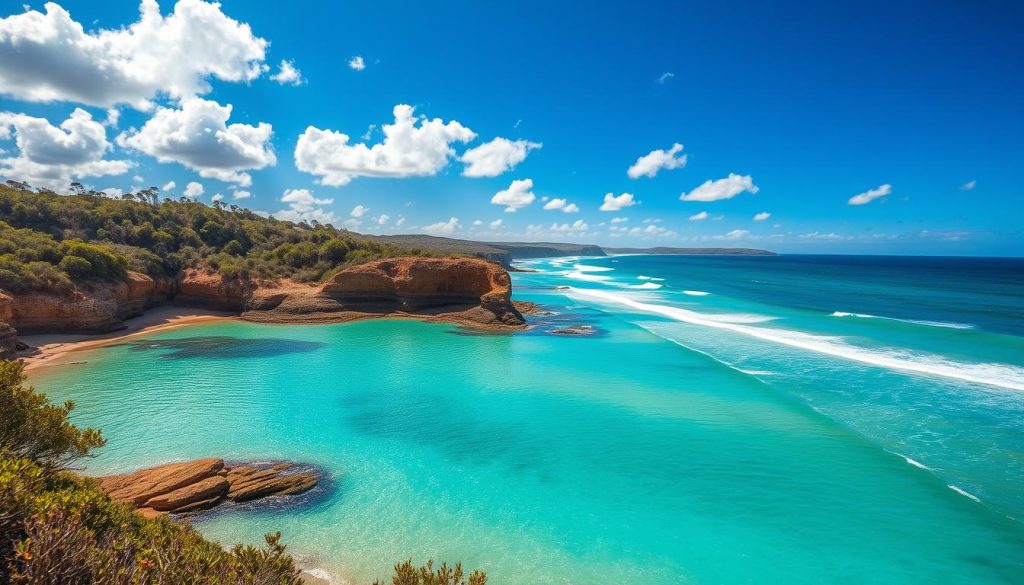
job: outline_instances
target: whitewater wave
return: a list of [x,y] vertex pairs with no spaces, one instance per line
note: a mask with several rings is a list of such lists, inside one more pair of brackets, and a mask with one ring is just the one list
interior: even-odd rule
[[563,276],[574,279],[595,282],[605,282],[611,280],[611,277],[600,275],[575,270],[573,271],[568,271],[563,273]]
[[682,290],[683,294],[691,296],[707,296],[711,294],[708,292],[696,290]]
[[725,330],[766,341],[887,369],[941,377],[1013,390],[1024,391],[1024,368],[1002,364],[957,362],[938,356],[915,354],[902,350],[878,350],[859,347],[847,344],[840,337],[830,337],[789,330],[764,327],[752,327],[740,322],[732,322],[721,316],[708,315],[681,308],[639,301],[627,295],[610,291],[572,288],[569,293],[582,297],[629,307],[636,310],[657,314],[685,323]]
[[927,466],[905,455],[898,453],[894,453],[905,460],[909,464],[915,467],[925,470],[929,470],[930,471],[934,469]]
[[972,329],[975,325],[968,324],[943,322],[923,320],[905,319],[867,314],[836,311],[830,315],[834,317],[851,317],[869,319],[879,319],[920,325],[956,329]]
[[664,278],[648,276],[642,275],[637,276],[638,281],[639,280],[650,281],[662,281],[666,280]]
[[953,484],[948,484],[947,488],[948,486],[952,490],[976,502],[981,502],[980,498],[964,490]]
[[576,263],[573,268],[579,272],[607,272],[612,271],[615,269],[608,267],[592,266]]
[[662,288],[663,285],[653,282],[648,281],[638,285],[623,285],[628,288],[635,289],[642,289],[653,290]]

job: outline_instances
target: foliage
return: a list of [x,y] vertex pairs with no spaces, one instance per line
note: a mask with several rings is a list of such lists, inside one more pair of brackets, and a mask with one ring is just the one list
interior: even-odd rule
[[153,276],[174,275],[187,267],[210,268],[226,277],[265,280],[288,278],[299,281],[318,281],[339,268],[380,258],[401,255],[424,255],[317,222],[294,223],[267,217],[237,206],[216,205],[212,207],[188,198],[160,200],[155,187],[116,199],[74,185],[73,195],[61,195],[48,191],[33,192],[25,184],[8,182],[0,188],[0,288],[17,291],[32,289],[66,291],[83,281],[122,281],[127,270],[136,270]]
[[[392,585],[486,585],[486,575],[480,571],[474,571],[467,582],[464,578],[462,566],[458,562],[453,568],[444,563],[437,569],[433,569],[433,561],[429,560],[426,564],[418,568],[413,565],[411,559],[395,565],[392,580]],[[385,585],[380,581],[376,581],[374,585]]]
[[95,448],[102,446],[105,442],[98,430],[89,428],[80,429],[69,422],[68,417],[75,405],[69,401],[59,406],[50,403],[45,394],[37,392],[30,386],[24,385],[25,379],[22,363],[13,361],[0,361],[0,445],[0,451],[16,457],[29,459],[42,468],[53,470],[61,469],[74,460],[86,456]]

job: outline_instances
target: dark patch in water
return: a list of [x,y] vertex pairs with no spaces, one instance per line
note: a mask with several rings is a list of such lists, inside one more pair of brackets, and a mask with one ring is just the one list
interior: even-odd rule
[[188,338],[157,340],[150,339],[130,341],[119,345],[127,347],[133,351],[145,351],[160,350],[165,351],[159,357],[166,359],[188,359],[192,358],[227,359],[250,358],[297,353],[308,353],[324,347],[326,343],[278,338],[245,339],[226,336],[205,336]]

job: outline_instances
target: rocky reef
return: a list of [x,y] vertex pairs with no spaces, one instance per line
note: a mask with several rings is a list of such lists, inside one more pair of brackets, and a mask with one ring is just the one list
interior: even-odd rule
[[320,480],[320,474],[309,467],[287,462],[271,464],[246,464],[228,467],[221,458],[206,458],[182,463],[173,463],[145,469],[131,473],[97,478],[101,488],[115,501],[134,505],[142,515],[151,516],[166,514],[185,514],[209,509],[226,502],[246,502],[272,496],[284,496],[301,494],[315,487]]
[[319,286],[289,282],[259,283],[245,279],[226,279],[217,273],[188,268],[175,277],[156,278],[130,271],[125,281],[113,284],[84,283],[75,291],[62,293],[34,291],[14,294],[0,291],[0,358],[14,355],[17,334],[70,332],[83,333],[105,333],[122,328],[125,319],[142,314],[146,309],[166,303],[226,311],[256,322],[327,323],[386,316],[399,316],[444,321],[485,328],[523,328],[524,320],[511,301],[511,280],[507,271],[496,263],[477,258],[437,258],[408,256],[379,260],[341,270]]

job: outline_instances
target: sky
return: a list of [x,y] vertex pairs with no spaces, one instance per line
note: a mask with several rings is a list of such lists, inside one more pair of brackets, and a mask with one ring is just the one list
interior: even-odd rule
[[615,246],[754,247],[789,253],[1024,255],[1024,34],[1024,4],[1015,1],[769,2],[518,2],[388,2],[340,2],[61,0],[0,5],[0,177],[65,192],[73,180],[114,196],[154,185],[165,195],[238,205],[291,221],[314,220],[368,234],[418,233],[490,241],[565,241]]

